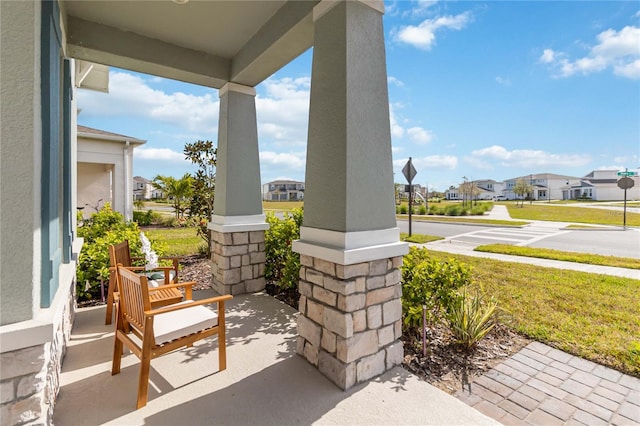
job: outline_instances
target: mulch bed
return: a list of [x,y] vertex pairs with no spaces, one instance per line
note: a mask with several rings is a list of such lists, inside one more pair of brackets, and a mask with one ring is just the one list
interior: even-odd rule
[[476,378],[482,375],[530,343],[529,339],[513,331],[504,325],[499,324],[486,336],[481,340],[475,348],[468,352],[454,342],[447,326],[443,324],[435,324],[426,330],[426,355],[423,356],[422,341],[420,333],[416,335],[403,335],[404,350],[405,354],[403,366],[408,370],[422,378],[434,386],[450,394],[467,387]]

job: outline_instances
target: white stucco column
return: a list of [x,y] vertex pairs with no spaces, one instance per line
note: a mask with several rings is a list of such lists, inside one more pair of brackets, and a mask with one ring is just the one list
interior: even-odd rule
[[268,228],[262,208],[259,158],[255,98],[255,88],[229,82],[220,89],[220,107],[218,137],[216,181],[214,209],[209,228],[212,232],[212,283],[218,292],[224,294],[238,294],[263,290],[265,286],[264,271],[265,258],[264,243],[264,231]]
[[123,164],[124,162],[123,173],[124,187],[123,202],[124,214],[125,220],[129,221],[133,219],[133,167],[132,163],[133,151],[133,147],[129,141],[126,141],[123,151]]
[[345,389],[378,375],[402,361],[400,264],[409,246],[399,241],[399,230],[396,226],[384,35],[382,25],[383,1],[323,1],[314,8],[314,44],[305,188],[305,215],[300,240],[294,243],[293,249],[301,254],[300,293],[297,351],[340,387]]

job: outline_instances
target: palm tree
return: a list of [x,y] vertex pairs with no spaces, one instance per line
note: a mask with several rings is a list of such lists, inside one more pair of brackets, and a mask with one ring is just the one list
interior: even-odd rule
[[167,197],[167,198],[172,200],[172,205],[174,208],[177,220],[184,217],[184,213],[187,207],[192,194],[191,175],[187,172],[182,178],[178,179],[171,176],[166,176],[158,175],[153,179],[152,184],[155,188],[161,190]]

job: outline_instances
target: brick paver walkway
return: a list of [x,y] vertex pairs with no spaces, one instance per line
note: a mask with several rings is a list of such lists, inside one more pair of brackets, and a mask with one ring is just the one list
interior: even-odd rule
[[456,397],[490,417],[506,425],[608,425],[640,425],[640,379],[571,355],[538,342],[533,342],[526,347],[473,382],[469,388],[456,392]]

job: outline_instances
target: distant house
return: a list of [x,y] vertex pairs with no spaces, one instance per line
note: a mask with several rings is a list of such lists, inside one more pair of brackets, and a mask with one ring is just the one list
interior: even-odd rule
[[[620,201],[624,199],[624,191],[618,187],[618,181],[620,177],[617,170],[593,170],[581,179],[580,183],[570,188],[570,199],[588,198],[601,201]],[[627,190],[627,199],[632,200],[636,200],[640,199],[640,177],[635,176],[630,178],[634,180],[634,186]]]
[[262,190],[263,200],[270,201],[299,201],[304,199],[304,182],[289,180],[278,180],[267,183],[262,186]]
[[152,181],[136,175],[133,179],[133,193],[134,199],[139,200],[147,200],[154,199],[165,198],[166,196],[163,191],[154,187]]
[[572,176],[554,174],[552,173],[539,173],[521,176],[510,179],[504,181],[503,195],[509,200],[519,199],[519,196],[515,194],[514,190],[518,181],[523,180],[528,184],[532,186],[533,190],[529,197],[534,200],[569,199],[567,192],[571,185],[576,185],[580,183],[580,178]]
[[122,213],[127,220],[132,219],[133,211],[133,149],[147,142],[146,141],[123,135],[79,125],[77,125],[77,206],[83,211],[83,215],[87,217],[106,202],[110,202],[114,211]]

